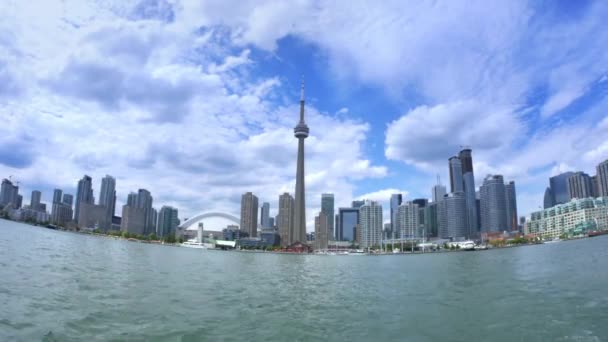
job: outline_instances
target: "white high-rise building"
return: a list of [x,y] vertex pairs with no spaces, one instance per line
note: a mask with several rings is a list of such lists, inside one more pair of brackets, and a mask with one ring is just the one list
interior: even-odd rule
[[419,208],[417,204],[409,201],[400,205],[397,210],[397,219],[396,217],[397,227],[398,231],[401,238],[410,239],[418,238],[417,233],[419,225]]
[[240,226],[240,230],[248,233],[250,237],[257,237],[258,208],[258,197],[250,192],[246,192],[248,193],[243,194],[241,200],[241,211]]
[[383,223],[383,214],[381,205],[374,201],[366,201],[359,209],[359,228],[361,231],[361,242],[360,240],[361,247],[366,248],[376,246],[380,246],[382,237]]

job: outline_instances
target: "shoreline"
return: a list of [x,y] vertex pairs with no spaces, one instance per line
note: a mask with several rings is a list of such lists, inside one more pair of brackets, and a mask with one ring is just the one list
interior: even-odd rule
[[[52,228],[44,225],[34,224],[33,223],[8,220],[4,218],[0,218],[3,221],[19,223],[33,227],[41,228],[51,230],[77,234],[130,242],[173,247],[189,248],[181,246],[181,243],[165,243],[159,240],[142,240],[134,238],[127,238],[120,236],[91,232],[87,232],[56,228]],[[493,250],[531,246],[543,245],[548,242],[540,242],[536,243],[527,243],[508,245],[497,247],[489,247],[484,250],[441,249],[433,251],[423,252],[403,252],[395,253],[391,252],[375,253],[367,253],[361,254],[365,256],[410,255],[439,254],[457,252],[481,252]],[[206,248],[203,250],[227,252],[254,253],[270,254],[293,255],[337,256],[348,256],[351,254],[343,255],[338,254],[334,255],[311,253],[303,253],[279,251],[271,251],[251,249],[232,249],[210,248]],[[588,239],[596,236],[585,236],[576,238],[562,239],[556,242],[562,242]]]

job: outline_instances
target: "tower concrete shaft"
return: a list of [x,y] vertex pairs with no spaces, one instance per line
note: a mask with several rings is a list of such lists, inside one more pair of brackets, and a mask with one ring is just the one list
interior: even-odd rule
[[302,81],[300,105],[300,118],[299,122],[294,129],[294,135],[298,140],[298,146],[297,169],[296,176],[295,199],[293,234],[290,234],[291,243],[297,242],[306,243],[306,217],[305,194],[305,178],[304,155],[305,151],[304,146],[304,140],[309,136],[309,129],[304,120],[304,109],[305,105],[304,96],[304,84]]

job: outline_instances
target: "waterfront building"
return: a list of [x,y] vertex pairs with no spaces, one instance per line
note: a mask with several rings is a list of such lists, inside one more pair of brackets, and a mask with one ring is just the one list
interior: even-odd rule
[[137,207],[137,200],[138,194],[134,192],[131,192],[128,194],[126,206],[127,205],[134,207]]
[[439,216],[438,211],[439,207],[438,203],[430,202],[425,209],[424,207],[425,213],[425,234],[427,238],[434,237],[438,236],[439,221]]
[[411,201],[402,203],[397,210],[397,229],[398,229],[400,238],[413,239],[419,237],[417,233],[419,224],[418,222],[419,214],[419,205]]
[[59,226],[66,227],[72,220],[73,215],[73,211],[71,205],[61,202],[57,202],[52,204],[51,219],[52,223]]
[[568,178],[574,174],[573,172],[566,172],[557,175],[550,178],[550,182],[551,192],[553,196],[553,202],[552,200],[553,205],[567,203],[570,199],[568,191],[568,181],[567,183]]
[[361,247],[366,248],[380,245],[381,241],[383,224],[382,211],[382,206],[374,201],[365,201],[365,204],[359,208],[359,224],[361,231]]
[[258,216],[257,218],[258,210],[258,198],[252,192],[248,192],[243,194],[241,198],[241,210],[240,225],[240,229],[247,232],[250,237],[257,237],[257,228]]
[[598,182],[598,178],[597,175],[595,175],[591,177],[592,195],[591,197],[598,198],[596,197],[600,197],[599,192]]
[[234,225],[229,225],[224,229],[222,231],[222,236],[224,240],[231,241],[235,241],[240,239],[249,237],[249,234],[245,231],[241,230],[238,226]]
[[270,223],[270,217],[269,215],[270,205],[268,202],[264,202],[260,208],[260,223],[262,228],[269,228],[273,226]]
[[550,239],[558,237],[564,234],[582,234],[589,231],[604,230],[608,229],[608,197],[590,198],[574,199],[567,203],[557,205],[553,207],[531,213],[530,217],[525,225],[525,233],[541,237],[545,239]]
[[263,230],[259,232],[260,239],[263,241],[266,246],[279,246],[280,244],[280,235],[273,229],[269,230]]
[[507,184],[505,184],[506,207],[507,229],[513,231],[518,230],[518,222],[516,194],[515,184],[514,181],[511,181]]
[[300,118],[298,123],[294,129],[294,135],[298,140],[297,170],[296,175],[295,200],[293,231],[292,235],[293,239],[292,244],[295,242],[306,243],[306,224],[305,185],[305,161],[304,142],[309,134],[309,129],[305,122],[304,107],[305,109],[304,92],[304,84],[302,81],[300,104]]
[[339,218],[337,227],[334,238],[337,241],[356,241],[356,227],[359,221],[359,208],[339,208],[338,213]]
[[[153,209],[152,207],[153,203],[153,198],[151,194],[148,190],[144,189],[139,189],[135,198],[134,197],[135,204],[134,206],[138,208],[143,209],[144,215],[144,230],[143,234],[148,235],[151,233],[155,232],[155,227]],[[132,206],[129,202],[130,202],[128,197],[128,203],[127,205]]]
[[418,205],[418,227],[415,233],[416,237],[422,237],[424,233],[425,225],[425,209],[428,204],[428,199],[414,199],[412,202]]
[[163,237],[171,234],[175,234],[176,230],[179,225],[180,221],[178,217],[178,209],[170,206],[162,206],[159,212],[158,217],[158,221],[156,229],[156,235],[159,237]]
[[131,234],[145,235],[146,219],[146,213],[144,208],[140,208],[136,206],[123,205],[121,221],[121,231],[125,231]]
[[467,223],[469,231],[468,234],[469,237],[474,237],[478,235],[479,222],[477,221],[476,198],[475,184],[473,166],[471,149],[465,148],[459,152],[459,158],[462,164],[463,183],[463,187],[465,194],[467,213]]
[[111,218],[107,216],[107,208],[102,205],[97,205],[90,203],[82,202],[80,205],[79,219],[77,223],[81,229],[86,228],[97,228],[106,231],[111,229]]
[[281,245],[285,247],[292,244],[292,237],[294,213],[294,198],[288,193],[284,193],[279,196],[279,210],[276,221],[280,237]]
[[92,179],[89,175],[84,175],[82,179],[78,181],[76,199],[74,213],[75,213],[74,220],[76,223],[80,222],[79,218],[80,216],[80,209],[83,204],[94,204],[94,200],[92,186]]
[[275,228],[275,217],[269,217],[269,227],[267,228]]
[[102,178],[98,204],[107,207],[107,215],[110,221],[112,217],[115,213],[116,193],[115,189],[116,185],[115,178],[107,174],[104,178]]
[[439,237],[443,239],[448,239],[459,240],[467,237],[469,231],[467,225],[465,193],[463,191],[447,194],[441,202],[439,202]]
[[324,193],[321,197],[321,211],[327,216],[328,226],[328,232],[329,236],[334,236],[334,218],[335,214],[334,205],[334,194],[330,193]]
[[35,191],[32,191],[30,201],[30,209],[34,210],[41,211],[41,192],[37,190],[33,190]]
[[507,199],[504,182],[502,175],[488,175],[484,180],[483,184],[480,188],[481,222],[481,232],[500,231],[508,230],[507,217],[507,206],[506,201]]
[[150,235],[148,234],[156,233],[157,229],[158,217],[158,211],[153,207],[152,206],[150,213],[150,223],[151,221],[150,231],[146,234]]
[[452,193],[456,192],[460,192],[464,191],[463,184],[463,177],[462,162],[458,157],[454,156],[449,159],[449,164],[450,186]]
[[391,238],[397,238],[399,237],[398,232],[396,221],[397,221],[397,211],[398,207],[402,204],[402,194],[392,194],[390,200],[390,218],[391,230],[392,234]]
[[315,218],[315,229],[314,250],[327,250],[328,246],[329,228],[329,222],[333,221],[327,218],[329,218],[325,212],[321,211]]

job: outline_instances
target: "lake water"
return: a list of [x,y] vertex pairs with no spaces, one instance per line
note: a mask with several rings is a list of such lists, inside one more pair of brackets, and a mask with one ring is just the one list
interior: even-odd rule
[[0,220],[0,341],[138,340],[145,341],[243,341],[247,340],[288,341],[600,341],[608,340],[608,236],[536,246],[486,251],[416,255],[350,256],[287,255],[209,251],[144,244],[51,230]]

